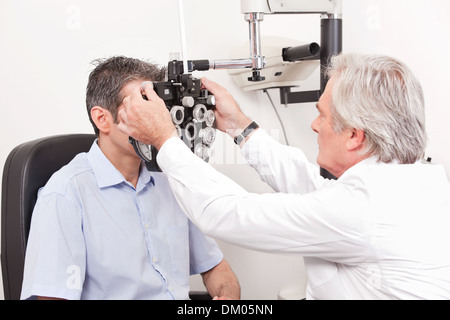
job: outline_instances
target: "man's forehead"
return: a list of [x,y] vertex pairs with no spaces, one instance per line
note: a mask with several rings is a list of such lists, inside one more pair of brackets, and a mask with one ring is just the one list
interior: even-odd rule
[[130,94],[131,94],[132,91],[136,90],[136,88],[140,87],[142,82],[146,80],[142,79],[136,79],[131,81],[130,81],[123,86],[120,92],[122,96],[126,96]]
[[130,81],[129,81],[123,86],[122,90],[126,89],[130,89],[132,90],[141,85],[142,82],[146,80],[142,79],[135,79]]

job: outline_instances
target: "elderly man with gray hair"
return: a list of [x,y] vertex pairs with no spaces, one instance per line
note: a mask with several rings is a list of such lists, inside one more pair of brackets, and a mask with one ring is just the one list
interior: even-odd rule
[[179,203],[193,222],[206,234],[244,247],[273,253],[294,254],[304,257],[308,278],[307,299],[450,299],[450,251],[447,247],[450,242],[450,185],[442,166],[422,163],[426,145],[424,98],[420,83],[403,63],[390,57],[374,55],[344,54],[333,58],[328,73],[330,80],[317,106],[319,114],[311,126],[318,135],[319,152],[317,163],[339,179],[330,181],[321,177],[319,167],[308,162],[302,150],[282,145],[271,138],[243,113],[230,94],[216,83],[203,78],[203,85],[216,96],[216,127],[230,134],[240,146],[247,161],[276,192],[272,194],[251,194],[193,155],[176,136],[165,106],[148,84],[144,89],[149,101],[142,100],[140,89],[124,99],[124,107],[119,111],[120,129],[139,140],[159,148],[158,163],[167,177]]

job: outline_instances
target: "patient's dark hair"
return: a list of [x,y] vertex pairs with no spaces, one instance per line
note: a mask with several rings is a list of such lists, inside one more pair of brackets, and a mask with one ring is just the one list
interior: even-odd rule
[[136,59],[120,56],[116,56],[106,59],[97,59],[91,63],[96,67],[90,74],[86,92],[86,105],[89,118],[97,136],[99,135],[99,131],[91,117],[91,109],[95,106],[99,106],[110,111],[116,122],[117,122],[118,107],[120,106],[124,97],[121,96],[120,92],[125,85],[134,80],[151,81],[165,81],[166,69],[151,63]]

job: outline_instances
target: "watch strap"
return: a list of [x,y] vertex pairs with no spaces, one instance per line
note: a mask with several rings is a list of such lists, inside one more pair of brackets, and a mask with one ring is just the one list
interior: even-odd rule
[[246,137],[259,127],[257,123],[253,121],[244,131],[234,138],[234,142],[238,145],[240,145],[242,141],[244,141]]

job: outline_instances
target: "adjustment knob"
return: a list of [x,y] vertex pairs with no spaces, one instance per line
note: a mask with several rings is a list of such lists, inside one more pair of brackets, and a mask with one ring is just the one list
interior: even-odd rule
[[182,98],[182,105],[185,107],[193,107],[195,103],[195,101],[193,97],[191,96],[186,96]]
[[214,95],[210,95],[208,96],[206,101],[209,106],[215,106],[216,104],[215,96]]

